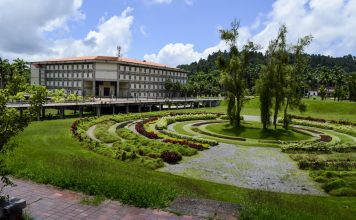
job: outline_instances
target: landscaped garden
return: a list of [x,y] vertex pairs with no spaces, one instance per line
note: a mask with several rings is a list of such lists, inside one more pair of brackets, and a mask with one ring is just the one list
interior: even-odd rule
[[69,189],[81,191],[91,195],[104,196],[141,207],[164,207],[180,194],[238,203],[243,205],[242,218],[286,218],[295,219],[308,218],[319,219],[336,218],[351,219],[356,210],[355,189],[355,145],[354,126],[334,122],[319,122],[315,120],[302,118],[294,119],[290,130],[272,129],[267,134],[263,134],[258,122],[245,115],[242,125],[249,129],[237,129],[227,126],[226,116],[218,109],[225,109],[224,102],[220,107],[195,110],[183,110],[133,114],[122,114],[88,118],[34,122],[21,134],[12,140],[20,144],[11,155],[6,155],[5,162],[12,175]]

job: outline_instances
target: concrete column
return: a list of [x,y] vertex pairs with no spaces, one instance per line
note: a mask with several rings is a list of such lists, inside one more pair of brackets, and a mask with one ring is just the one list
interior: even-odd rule
[[65,118],[65,109],[66,108],[62,107],[60,109],[60,118],[63,119]]
[[120,97],[120,95],[119,90],[120,92],[119,85],[119,80],[117,80],[117,91],[116,92],[117,96],[115,97]]
[[96,107],[96,116],[101,116],[101,106],[100,105]]
[[112,106],[112,112],[114,116],[116,114],[115,110],[115,106]]
[[153,111],[152,110],[152,105],[149,105],[149,112]]
[[93,79],[92,84],[93,87],[92,88],[93,97],[97,96],[96,95],[96,91],[95,86],[96,82],[95,84],[96,80],[96,67],[94,62],[93,66],[92,81]]
[[212,107],[212,101],[209,101],[209,107]]
[[194,102],[191,102],[190,107],[193,108],[194,108]]
[[126,113],[129,113],[129,105],[126,105]]
[[82,118],[83,116],[83,107],[79,107],[79,117]]
[[138,110],[141,114],[141,105],[138,105]]
[[159,104],[159,111],[162,111],[162,106],[163,105]]

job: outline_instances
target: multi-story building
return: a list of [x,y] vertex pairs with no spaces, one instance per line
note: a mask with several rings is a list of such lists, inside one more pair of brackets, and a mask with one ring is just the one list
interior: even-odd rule
[[162,98],[166,97],[165,81],[169,79],[173,82],[178,82],[185,84],[187,80],[187,72],[180,69],[168,67],[164,65],[156,63],[119,57],[97,56],[89,56],[87,57],[81,57],[57,59],[35,62],[31,62],[31,84],[44,85],[50,90],[59,89],[63,88],[69,93],[77,93],[80,95],[102,97],[118,97],[122,98],[133,97],[139,97]]

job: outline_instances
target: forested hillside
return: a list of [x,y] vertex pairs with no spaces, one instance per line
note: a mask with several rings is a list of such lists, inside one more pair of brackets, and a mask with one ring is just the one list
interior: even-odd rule
[[[320,66],[324,66],[332,68],[338,66],[342,68],[346,73],[356,72],[356,57],[351,55],[347,55],[342,57],[336,57],[326,56],[318,54],[318,55],[312,54],[314,55],[307,55],[309,58],[309,63],[310,67],[314,68]],[[194,62],[190,64],[179,65],[178,67],[188,71],[191,73],[202,72],[210,72],[216,69],[216,64],[215,62],[220,55],[227,57],[229,53],[219,51],[208,56],[207,59],[202,59],[197,62]],[[251,64],[264,64],[267,58],[260,52],[255,52],[251,57]]]

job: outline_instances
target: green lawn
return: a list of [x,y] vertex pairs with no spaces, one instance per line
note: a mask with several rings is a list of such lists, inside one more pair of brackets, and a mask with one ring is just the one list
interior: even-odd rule
[[222,123],[207,125],[206,129],[211,132],[220,134],[228,136],[233,136],[254,139],[272,140],[293,141],[304,140],[311,139],[311,136],[289,130],[284,129],[277,125],[277,129],[273,129],[263,130],[261,123],[255,122],[242,122],[242,126],[237,128],[229,125],[228,123]]
[[104,157],[88,150],[72,137],[69,129],[74,119],[57,120],[34,122],[19,135],[15,139],[19,146],[15,149],[13,153],[5,158],[6,164],[14,177],[30,179],[34,181],[54,185],[68,189],[80,191],[92,195],[104,196],[119,200],[124,203],[144,207],[164,207],[177,196],[182,194],[238,203],[244,206],[241,219],[353,219],[356,208],[356,198],[330,197],[305,196],[280,193],[266,192],[246,189],[203,181],[185,178],[144,168],[133,162],[125,162]]
[[[303,102],[306,104],[307,108],[306,112],[302,113],[297,110],[291,110],[290,113],[303,116],[309,116],[317,118],[322,118],[330,120],[348,120],[356,123],[356,102],[342,101],[339,102],[329,99],[322,101],[319,99],[315,100],[311,98],[309,99],[303,99]],[[259,98],[257,97],[246,102],[242,110],[242,114],[251,115],[260,115],[259,104]],[[225,111],[226,107],[225,101],[219,109],[221,111]]]

